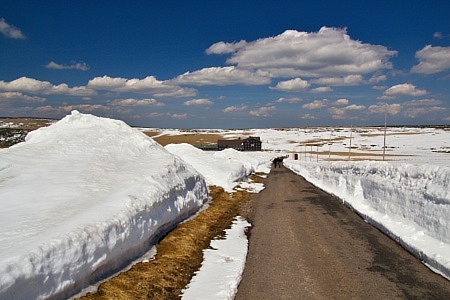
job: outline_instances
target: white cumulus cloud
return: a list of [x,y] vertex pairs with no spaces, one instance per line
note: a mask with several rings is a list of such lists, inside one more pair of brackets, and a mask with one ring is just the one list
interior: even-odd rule
[[314,93],[320,93],[331,92],[334,90],[330,87],[319,87],[311,89],[311,92]]
[[104,90],[118,92],[131,92],[143,94],[150,94],[156,97],[181,97],[196,96],[196,90],[191,88],[183,88],[170,82],[162,81],[157,80],[154,76],[149,76],[145,78],[141,79],[112,78],[106,75],[102,77],[96,77],[90,80],[89,81],[87,87],[97,90]]
[[129,98],[125,99],[119,99],[109,102],[114,105],[125,106],[164,106],[165,104],[154,99],[138,99]]
[[353,110],[364,110],[366,107],[363,105],[359,105],[353,104],[351,105],[350,105],[344,108],[346,111]]
[[384,91],[383,96],[380,98],[384,99],[388,99],[400,96],[422,96],[428,93],[424,90],[417,89],[415,85],[407,83],[403,83],[405,84],[399,84],[391,87]]
[[428,74],[433,74],[449,70],[450,68],[450,47],[443,47],[427,45],[421,50],[417,51],[415,56],[418,60],[419,64],[414,66],[411,70],[413,73]]
[[334,103],[334,105],[348,105],[349,101],[348,99],[343,98],[336,100]]
[[302,99],[297,97],[287,98],[281,97],[283,98],[280,98],[274,101],[274,103],[297,103],[303,101]]
[[431,107],[415,107],[407,108],[404,113],[406,117],[413,118],[415,118],[422,115],[431,115],[435,113],[442,112],[446,110],[446,108],[442,107],[433,106]]
[[227,107],[224,109],[223,110],[224,113],[229,113],[237,111],[242,111],[247,109],[248,107],[247,105],[243,104],[242,105],[236,106],[231,106]]
[[264,106],[266,107],[261,107],[254,110],[251,110],[249,113],[254,116],[261,117],[267,117],[271,116],[271,112],[277,109],[276,108],[275,106]]
[[41,97],[35,96],[31,96],[25,95],[20,92],[4,92],[0,93],[0,100],[13,101],[20,101],[30,103],[39,102],[43,102],[47,99]]
[[150,112],[147,116],[147,117],[152,118],[159,118],[164,116],[164,114],[163,113],[153,112],[151,114]]
[[392,63],[388,60],[398,52],[390,50],[383,46],[364,43],[356,40],[352,40],[345,29],[323,27],[317,32],[301,32],[294,30],[288,30],[281,34],[274,37],[263,38],[252,42],[248,42],[236,51],[227,61],[241,69],[257,69],[267,71],[274,77],[320,77],[324,76],[331,77],[368,74],[385,69],[392,69]]
[[208,99],[193,99],[191,100],[185,101],[184,104],[186,106],[195,106],[210,105],[214,103]]
[[85,63],[83,62],[73,63],[69,65],[59,64],[56,63],[52,61],[45,66],[45,67],[49,69],[54,69],[58,70],[67,69],[72,69],[85,71],[89,70],[89,66]]
[[345,116],[346,110],[342,108],[340,108],[332,107],[328,109],[329,113],[332,115],[332,119],[336,119],[341,120],[346,119],[346,114]]
[[327,86],[353,86],[362,84],[364,82],[363,77],[362,75],[347,75],[349,76],[337,77],[325,77],[317,79],[311,80],[315,84]]
[[317,117],[310,114],[305,114],[300,117],[301,119],[310,120],[318,119]]
[[319,109],[328,106],[329,102],[327,99],[322,99],[324,100],[315,100],[312,102],[302,105],[302,108],[313,109]]
[[[346,119],[348,118],[347,113],[347,112],[352,111],[361,111],[366,109],[367,108],[363,105],[357,105],[353,104],[342,108],[332,107],[331,106],[328,110],[330,114],[331,114],[333,119],[337,119],[341,120]],[[352,117],[355,118],[355,116]]]
[[77,105],[69,105],[53,106],[51,105],[41,106],[34,109],[34,112],[45,115],[50,116],[60,117],[69,113],[74,110],[76,110],[85,113],[96,113],[98,114],[103,113],[107,113],[111,111],[111,107],[99,104],[79,104]]
[[435,99],[422,99],[420,100],[413,100],[403,103],[404,106],[412,107],[423,106],[429,106],[442,105],[443,103],[443,101]]
[[187,119],[188,116],[187,113],[183,113],[185,114],[168,114],[171,118],[176,119]]
[[259,71],[254,72],[252,71],[239,69],[233,66],[229,66],[227,67],[214,67],[206,68],[192,72],[187,72],[171,80],[174,84],[195,85],[201,86],[208,85],[224,86],[229,85],[260,85],[269,84],[271,79],[266,73]]
[[385,102],[380,102],[375,105],[372,105],[368,107],[368,110],[372,113],[385,113],[385,112],[392,115],[396,115],[400,112],[402,108],[401,104],[395,103],[391,104],[383,103]]
[[384,75],[375,75],[370,78],[369,81],[370,84],[376,84],[387,80],[387,76],[383,74]]
[[275,87],[270,87],[270,89],[285,91],[296,91],[303,90],[307,89],[310,85],[307,81],[300,78],[296,78],[290,80],[279,82],[278,83]]
[[6,91],[15,92],[36,94],[51,95],[56,95],[87,96],[92,96],[98,94],[92,89],[88,88],[84,86],[72,87],[68,87],[68,85],[64,83],[58,85],[54,85],[47,81],[41,81],[31,78],[26,77],[22,77],[17,79],[10,82],[0,81],[0,91]]
[[235,52],[240,49],[244,47],[247,43],[246,41],[242,40],[238,42],[229,43],[223,42],[218,42],[210,46],[205,52],[208,54],[226,54]]
[[0,33],[9,38],[18,39],[25,39],[26,37],[22,32],[21,30],[12,25],[8,24],[4,18],[0,18]]

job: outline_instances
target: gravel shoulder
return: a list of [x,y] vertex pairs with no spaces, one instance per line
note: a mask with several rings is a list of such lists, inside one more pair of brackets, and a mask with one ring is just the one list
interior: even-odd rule
[[313,186],[301,177],[283,167],[272,170],[265,183],[266,189],[254,196],[252,202],[253,210],[249,219],[253,225],[249,234],[249,251],[243,276],[235,299],[382,299],[450,299],[450,281],[434,273],[404,249],[377,229],[368,224],[336,198]]

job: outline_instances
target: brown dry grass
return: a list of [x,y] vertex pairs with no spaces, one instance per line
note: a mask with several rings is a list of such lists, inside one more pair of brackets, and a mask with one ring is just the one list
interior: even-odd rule
[[[240,215],[245,217],[249,214],[251,194],[244,191],[238,191],[231,194],[224,192],[222,188],[216,187],[210,187],[210,195],[212,199],[208,209],[201,212],[194,218],[181,224],[173,230],[157,244],[157,255],[153,261],[146,263],[139,263],[135,265],[128,271],[124,272],[102,284],[95,294],[90,293],[80,299],[179,299],[181,291],[188,284],[194,273],[201,265],[203,258],[203,250],[209,247],[210,241],[214,238],[222,235],[225,229],[229,228],[235,216]],[[254,181],[262,181],[260,177],[253,175]]]
[[162,133],[155,131],[148,131],[146,132],[142,132],[145,134],[150,137],[153,137],[158,135]]
[[44,119],[24,118],[0,118],[0,121],[6,123],[11,123],[18,126],[19,127],[13,127],[19,129],[31,130],[35,130],[41,127],[49,126],[51,124],[57,120],[48,119]]
[[164,135],[156,137],[157,133],[151,132],[143,132],[147,135],[153,138],[157,142],[163,146],[173,143],[175,144],[180,143],[187,143],[193,145],[201,145],[216,144],[218,139],[223,139],[223,136],[219,134],[192,134],[170,135]]
[[323,145],[327,144],[331,141],[331,142],[336,141],[340,141],[348,139],[347,137],[342,137],[333,137],[330,141],[330,139],[325,138],[321,138],[311,139],[299,142],[300,141],[288,141],[291,143],[297,143],[304,146],[304,145],[309,146]]

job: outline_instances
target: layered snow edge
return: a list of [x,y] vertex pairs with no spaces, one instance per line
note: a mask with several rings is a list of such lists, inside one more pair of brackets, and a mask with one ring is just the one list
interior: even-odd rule
[[450,261],[448,255],[450,251],[450,191],[450,168],[442,166],[417,166],[405,164],[370,162],[302,163],[288,159],[286,166],[313,184],[326,191],[335,195],[370,223],[384,232],[421,260],[433,270],[450,280]]
[[270,154],[253,153],[254,156],[259,155],[258,159],[250,155],[233,149],[227,149],[216,152],[205,152],[189,144],[183,143],[181,144],[170,144],[165,147],[168,151],[178,156],[197,170],[204,176],[206,181],[209,186],[219,186],[228,192],[232,192],[235,187],[243,180],[254,172],[261,172],[268,173],[270,170]]
[[192,167],[170,153],[151,139],[120,121],[73,113],[52,126],[38,130],[27,137],[27,142],[0,151],[0,196],[2,209],[0,221],[2,230],[0,248],[0,299],[64,299],[78,292],[85,287],[126,265],[135,258],[145,253],[160,235],[197,211],[208,197],[207,186],[203,176]]

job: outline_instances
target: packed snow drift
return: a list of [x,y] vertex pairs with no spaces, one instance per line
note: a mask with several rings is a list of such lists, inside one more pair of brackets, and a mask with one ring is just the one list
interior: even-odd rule
[[367,162],[301,163],[297,161],[289,160],[286,165],[312,183],[326,191],[337,196],[347,205],[356,211],[366,220],[380,229],[403,246],[433,269],[450,279],[450,168],[441,166],[415,166],[406,164],[374,162]]
[[177,155],[185,161],[190,164],[204,176],[208,185],[213,187],[213,185],[223,187],[225,191],[231,192],[233,188],[248,176],[254,172],[270,172],[270,155],[266,155],[260,160],[254,158],[250,155],[238,151],[233,149],[227,149],[217,152],[205,152],[189,144],[169,144],[165,148],[172,153]]
[[25,142],[0,151],[0,299],[25,299],[66,298],[92,282],[117,269],[148,250],[155,238],[198,210],[207,198],[207,187],[203,176],[190,166],[167,151],[147,136],[119,121],[86,115],[75,112],[53,125],[30,133]]
[[[252,172],[270,172],[270,158],[287,155],[284,164],[314,184],[331,193],[409,250],[435,271],[450,278],[450,130],[435,128],[387,128],[387,146],[383,145],[383,131],[379,128],[298,128],[287,129],[213,130],[226,138],[259,136],[263,144],[263,152],[240,152],[230,149],[218,152],[204,152],[188,144],[173,144],[162,147],[143,134],[121,122],[74,112],[57,123],[29,134],[26,142],[0,151],[0,299],[63,298],[125,264],[148,249],[156,237],[199,209],[207,197],[207,185],[218,185],[229,191],[243,188],[257,193],[264,187],[243,181]],[[210,298],[212,292],[218,299],[232,299],[240,278],[247,244],[243,239],[244,220],[239,226],[231,228],[226,246],[218,246],[205,252],[204,266],[184,292],[187,298]],[[158,130],[162,134],[183,134],[180,130]],[[235,266],[222,263],[224,258],[239,263]],[[386,153],[386,161],[382,161],[383,149]]]

